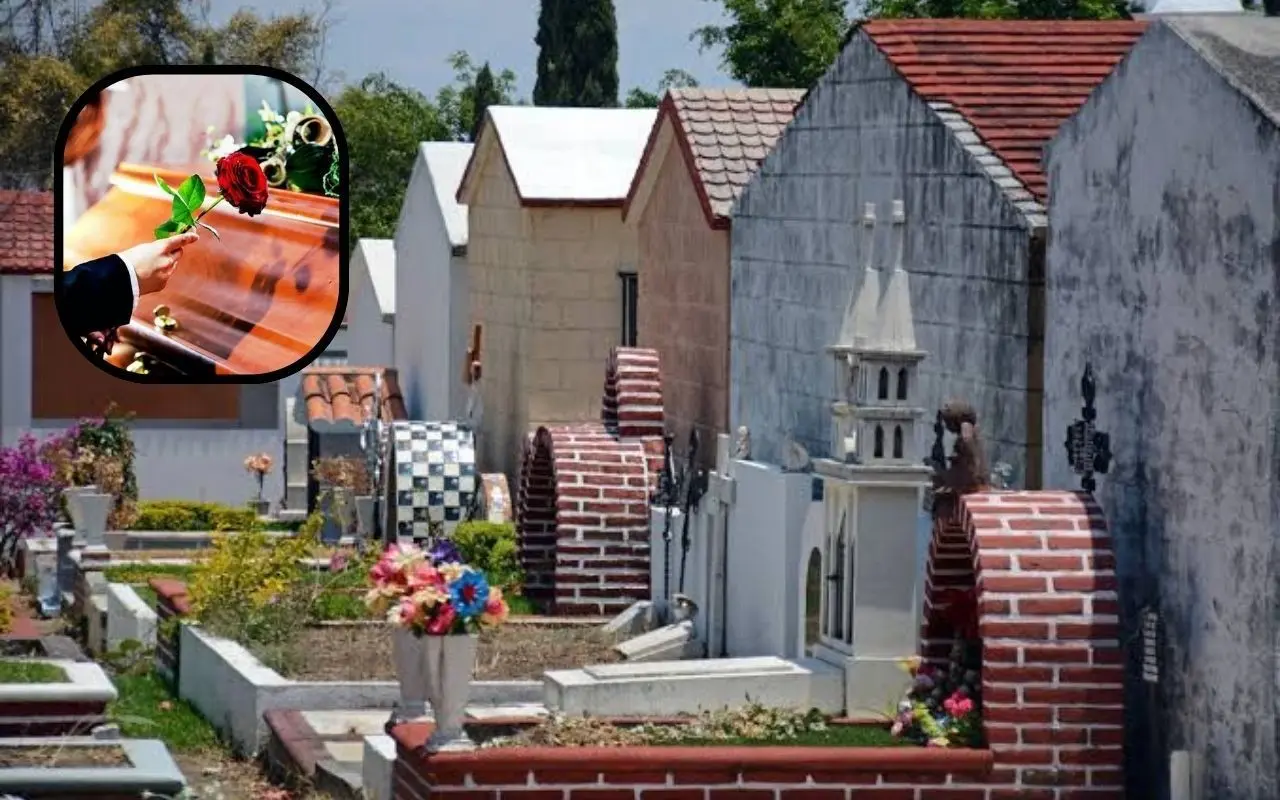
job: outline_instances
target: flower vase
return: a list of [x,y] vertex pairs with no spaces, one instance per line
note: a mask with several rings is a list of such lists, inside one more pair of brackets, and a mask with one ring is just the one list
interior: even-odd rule
[[81,494],[90,493],[96,493],[98,487],[90,485],[91,486],[75,486],[64,489],[62,493],[68,517],[77,537],[83,539],[83,528],[80,515],[80,508],[76,500]]
[[404,722],[426,717],[426,705],[429,693],[428,652],[427,641],[433,637],[416,636],[410,631],[398,628],[392,631],[392,652],[399,688],[399,698],[393,710],[388,727]]
[[434,720],[434,730],[424,747],[429,753],[475,749],[476,745],[467,735],[464,728],[465,712],[475,668],[478,636],[470,634],[423,637],[427,643],[426,654],[429,699]]
[[105,549],[104,536],[108,519],[114,502],[114,495],[92,492],[82,492],[72,496],[70,505],[73,509],[73,518],[76,523],[77,533],[83,537],[86,548],[98,550]]

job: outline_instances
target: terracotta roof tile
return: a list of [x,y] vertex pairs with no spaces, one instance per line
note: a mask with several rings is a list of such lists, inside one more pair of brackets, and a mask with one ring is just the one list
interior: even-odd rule
[[1077,111],[1091,93],[1125,56],[1146,28],[1146,21],[978,21],[949,19],[945,20],[887,20],[866,22],[860,27],[918,93],[928,101],[950,104],[1037,199],[1044,203],[1048,189],[1042,165],[1042,151],[1061,123]]
[[39,274],[52,273],[54,264],[53,240],[54,232],[53,197],[51,192],[0,190],[0,274]]
[[803,90],[759,88],[755,89],[719,89],[683,88],[669,90],[668,101],[672,104],[680,133],[687,143],[709,204],[708,217],[727,220],[733,203],[778,139],[804,94]]
[[381,374],[383,378],[383,391],[381,417],[383,421],[405,420],[408,416],[395,369],[383,367],[353,367],[345,366],[313,366],[302,371],[301,394],[305,406],[308,423],[314,425],[349,423],[360,427],[373,412],[373,397],[376,375]]

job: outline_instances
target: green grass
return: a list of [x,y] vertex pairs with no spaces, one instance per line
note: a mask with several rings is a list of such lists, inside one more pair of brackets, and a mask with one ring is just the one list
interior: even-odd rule
[[119,696],[107,709],[111,720],[120,726],[122,735],[127,738],[161,739],[170,750],[178,753],[199,751],[220,746],[216,731],[192,706],[176,697],[163,679],[153,672],[137,675],[118,675],[113,679]]
[[67,675],[61,667],[41,661],[13,660],[0,660],[0,684],[31,684],[64,683],[68,681]]
[[147,584],[151,578],[171,578],[184,581],[189,579],[194,570],[194,565],[171,564],[124,564],[115,566],[106,567],[103,571],[104,577],[110,582],[131,584],[129,585]]

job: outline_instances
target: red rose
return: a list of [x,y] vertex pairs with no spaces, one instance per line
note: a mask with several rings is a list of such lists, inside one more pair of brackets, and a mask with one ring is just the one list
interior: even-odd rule
[[426,626],[426,633],[429,635],[447,635],[454,623],[457,617],[456,611],[451,603],[447,602],[439,606],[435,614]]
[[242,152],[234,152],[218,160],[215,169],[216,179],[222,196],[242,213],[251,216],[261,213],[267,203],[268,195],[268,181],[259,163],[254,157]]

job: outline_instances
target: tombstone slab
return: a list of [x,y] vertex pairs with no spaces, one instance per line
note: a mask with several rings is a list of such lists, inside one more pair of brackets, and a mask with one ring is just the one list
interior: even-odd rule
[[543,678],[547,706],[565,713],[616,716],[676,715],[714,709],[743,707],[754,702],[773,707],[805,709],[816,708],[829,713],[840,713],[844,706],[844,671],[815,659],[790,660],[774,657],[703,659],[633,664],[596,665],[581,669],[548,671]]

